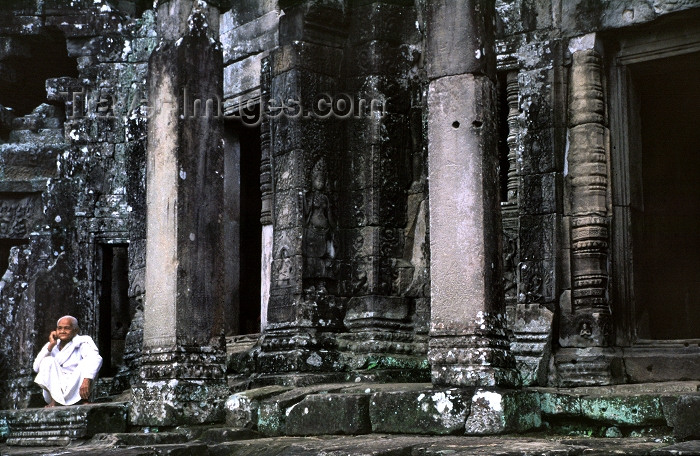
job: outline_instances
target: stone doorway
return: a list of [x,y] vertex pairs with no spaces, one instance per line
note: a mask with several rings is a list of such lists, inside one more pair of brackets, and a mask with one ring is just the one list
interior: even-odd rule
[[97,294],[99,301],[99,329],[98,346],[103,359],[103,365],[100,372],[101,377],[113,377],[117,372],[119,367],[124,364],[123,359],[126,335],[135,311],[135,302],[131,303],[128,296],[128,272],[129,264],[127,244],[99,244],[98,249],[98,263],[100,267],[100,275],[97,281]]
[[633,242],[637,247],[634,260],[637,323],[636,332],[640,339],[662,340],[683,339],[700,339],[700,210],[700,192],[697,173],[700,166],[700,85],[697,78],[700,73],[700,52],[677,56],[630,65],[631,78],[640,101],[641,163],[641,208],[633,214]]
[[[700,130],[697,126],[700,120],[700,86],[696,83],[700,66],[700,30],[689,26],[693,21],[686,17],[670,17],[621,36],[609,36],[606,47],[610,101],[611,163],[613,216],[612,221],[612,271],[611,304],[615,325],[616,343],[622,350],[628,382],[664,381],[696,378],[700,373],[700,301],[697,291],[700,286],[700,199],[696,171],[700,165]],[[700,12],[689,15],[700,20]]]
[[262,226],[260,221],[261,207],[260,176],[261,147],[260,140],[260,127],[237,120],[226,120],[224,137],[225,162],[224,166],[225,180],[225,244],[227,288],[231,303],[227,318],[228,333],[233,335],[260,333],[261,297],[261,278]]

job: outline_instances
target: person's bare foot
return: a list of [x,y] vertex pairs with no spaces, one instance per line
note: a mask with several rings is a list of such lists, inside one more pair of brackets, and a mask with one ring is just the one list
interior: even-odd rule
[[47,408],[48,408],[57,406],[56,402],[53,400],[44,407]]

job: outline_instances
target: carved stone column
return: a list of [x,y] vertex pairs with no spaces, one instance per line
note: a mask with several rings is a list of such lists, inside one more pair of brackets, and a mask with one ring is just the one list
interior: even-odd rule
[[259,372],[270,374],[328,372],[333,370],[337,357],[335,338],[328,335],[342,326],[342,314],[337,296],[337,254],[338,248],[337,197],[340,137],[337,121],[331,117],[320,118],[316,103],[320,94],[338,94],[343,53],[345,5],[341,2],[307,2],[290,2],[280,20],[280,47],[271,53],[270,106],[270,156],[274,189],[272,197],[273,237],[270,295],[267,311],[267,325],[263,335],[262,352],[257,359]]
[[518,380],[505,331],[505,315],[502,284],[501,231],[497,166],[498,160],[496,137],[495,54],[492,29],[494,9],[493,3],[487,0],[470,0],[457,2],[438,0],[428,5],[426,56],[426,66],[429,79],[428,100],[428,133],[431,269],[431,322],[428,357],[431,364],[433,384],[457,386],[484,385],[517,385]]
[[[602,57],[595,48],[595,35],[589,35],[573,42],[578,46],[572,52],[568,126],[569,130],[568,175],[570,202],[570,254],[572,285],[570,302],[562,305],[560,332],[560,346],[572,348],[605,347],[611,345],[612,327],[611,314],[608,301],[608,245],[609,241],[608,186],[608,135],[602,79]],[[584,352],[563,350],[557,357],[559,372],[565,384],[592,384],[609,383],[613,374],[610,369],[610,361],[604,351],[594,352],[588,349]]]
[[518,209],[518,180],[517,157],[520,145],[519,138],[520,126],[519,113],[519,95],[518,70],[508,72],[507,77],[506,94],[508,106],[508,114],[507,118],[508,128],[507,142],[508,148],[507,200],[501,204],[503,231],[503,279],[506,306],[516,305],[517,300],[517,284],[519,256],[518,239],[519,226]]
[[[223,256],[218,254],[222,244],[223,158],[221,139],[221,117],[217,115],[222,92],[222,57],[220,47],[216,45],[218,10],[198,0],[169,0],[158,4],[158,29],[162,38],[160,46],[154,50],[149,63],[150,105],[153,109],[148,126],[147,167],[147,232],[142,364],[139,383],[133,387],[134,397],[130,412],[131,423],[137,425],[171,425],[217,421],[222,418],[222,402],[228,391],[225,381],[224,353],[221,347],[211,345],[212,337],[219,335],[224,298]],[[205,112],[207,100],[212,100],[213,111]]]

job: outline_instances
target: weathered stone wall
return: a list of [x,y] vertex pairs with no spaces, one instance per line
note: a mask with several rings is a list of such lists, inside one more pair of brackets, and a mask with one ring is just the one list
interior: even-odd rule
[[[268,374],[304,371],[366,375],[366,379],[381,379],[378,368],[400,368],[427,373],[426,342],[430,319],[430,253],[429,212],[444,208],[428,207],[427,74],[422,63],[432,51],[450,75],[480,70],[461,68],[472,60],[442,47],[426,48],[426,24],[432,1],[235,1],[218,19],[223,56],[223,107],[228,116],[253,105],[259,114],[262,259],[261,321],[268,346],[257,369]],[[0,385],[4,409],[31,403],[31,361],[59,316],[69,312],[80,319],[84,333],[104,338],[98,300],[104,275],[101,253],[110,246],[129,244],[128,292],[131,327],[125,339],[124,363],[113,390],[127,387],[138,370],[142,341],[146,254],[145,137],[149,107],[164,100],[147,100],[147,61],[159,38],[153,10],[142,1],[107,2],[103,0],[4,2],[0,7],[0,266],[8,266],[0,282]],[[498,119],[501,157],[504,289],[511,349],[524,385],[603,383],[623,381],[619,351],[612,347],[616,306],[609,289],[619,272],[611,269],[611,151],[606,49],[629,30],[671,16],[682,16],[699,7],[695,1],[496,0],[496,44]],[[333,101],[342,97],[367,103],[357,118],[304,119],[272,118],[269,103],[288,97],[304,103],[315,103],[323,91]],[[238,331],[233,309],[215,308],[217,323],[227,334]],[[227,253],[226,271],[241,271],[235,255]],[[439,247],[457,259],[475,252],[452,252],[444,239]],[[469,290],[455,290],[458,299]],[[236,283],[225,291],[235,294]],[[435,134],[434,145],[445,135]]]
[[[12,130],[0,146],[3,163],[3,206],[7,207],[8,221],[16,227],[3,235],[8,242],[19,245],[11,250],[9,267],[3,278],[0,304],[5,320],[0,330],[3,358],[3,383],[10,391],[3,399],[2,408],[22,407],[30,403],[33,358],[60,316],[70,313],[80,319],[82,332],[98,339],[111,336],[100,331],[99,295],[102,277],[101,249],[112,244],[129,244],[129,317],[133,316],[138,302],[144,291],[142,279],[145,205],[143,195],[144,113],[139,106],[146,104],[145,81],[147,60],[156,42],[152,11],[135,19],[113,9],[105,2],[55,2],[38,3],[31,8],[4,6],[0,37],[5,51],[2,62],[4,68],[16,70],[27,64],[43,70],[46,82],[39,87],[20,86],[39,100],[46,101],[30,113],[3,124],[2,131]],[[65,56],[63,67],[46,68],[41,56],[26,52],[22,43],[50,37],[59,43]],[[3,85],[17,82],[4,73]],[[27,109],[17,100],[17,110]],[[133,353],[140,342],[127,349]]]
[[[507,201],[503,203],[505,237],[504,260],[510,329],[513,333],[511,346],[525,384],[558,384],[607,383],[621,381],[619,353],[603,347],[610,346],[613,329],[608,313],[619,311],[609,299],[610,285],[620,271],[611,270],[608,249],[611,239],[608,229],[611,213],[609,165],[610,146],[607,139],[608,111],[605,58],[598,60],[594,70],[577,67],[575,52],[585,48],[584,42],[591,41],[591,52],[600,52],[604,46],[614,47],[615,37],[622,36],[634,27],[649,23],[668,14],[698,7],[697,2],[568,2],[523,0],[508,2],[498,0],[496,4],[498,69],[503,74],[501,91],[508,91],[507,105],[508,147],[511,151]],[[586,109],[598,112],[599,139],[576,137],[568,128],[591,121],[579,119]],[[549,359],[553,348],[558,352],[556,363]],[[598,90],[598,95],[581,95],[590,90]],[[559,345],[582,348],[559,349]],[[515,176],[519,186],[510,186]]]

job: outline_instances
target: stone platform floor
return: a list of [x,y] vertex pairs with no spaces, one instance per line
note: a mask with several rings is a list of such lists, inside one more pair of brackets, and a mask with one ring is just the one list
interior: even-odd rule
[[[222,430],[218,433],[214,432],[194,440],[175,443],[174,433],[161,433],[157,439],[155,434],[141,434],[142,438],[132,434],[101,434],[86,442],[72,444],[63,448],[15,447],[0,446],[0,455],[53,455],[178,456],[292,456],[313,455],[336,456],[520,456],[597,456],[620,455],[651,456],[677,456],[700,455],[700,440],[675,443],[661,439],[623,438],[569,438],[546,436],[509,436],[487,437],[452,436],[399,435],[379,434],[352,436],[283,437],[251,439],[250,431]],[[216,441],[223,439],[232,441]]]

